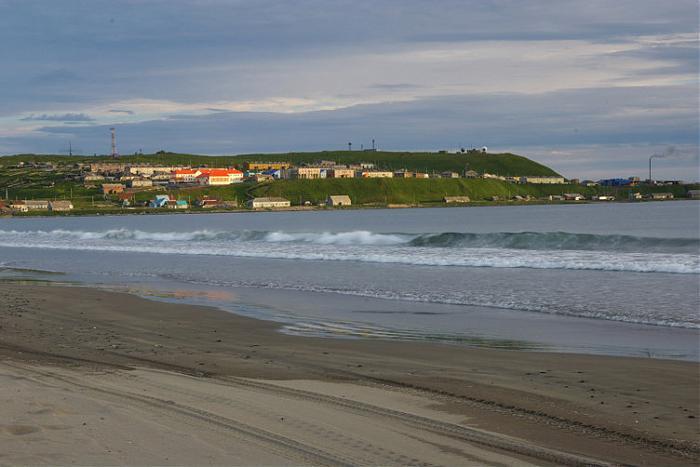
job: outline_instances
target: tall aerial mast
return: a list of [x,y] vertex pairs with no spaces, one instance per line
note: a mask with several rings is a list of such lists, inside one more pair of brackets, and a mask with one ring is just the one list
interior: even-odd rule
[[118,158],[119,156],[116,145],[116,129],[114,128],[110,128],[111,134],[111,142],[112,158]]

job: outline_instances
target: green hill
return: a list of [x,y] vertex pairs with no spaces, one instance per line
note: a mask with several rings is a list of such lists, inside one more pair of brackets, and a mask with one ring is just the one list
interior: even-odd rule
[[328,195],[343,194],[349,195],[355,205],[368,204],[424,204],[441,203],[444,196],[468,196],[475,202],[483,201],[495,196],[501,199],[528,195],[539,198],[551,195],[562,195],[566,193],[579,193],[587,197],[600,194],[614,195],[619,200],[627,200],[629,192],[640,192],[644,194],[654,192],[672,192],[677,197],[685,197],[687,189],[696,189],[697,185],[687,186],[680,185],[672,186],[606,187],[588,187],[570,184],[545,185],[525,184],[518,184],[492,179],[387,179],[338,179],[292,180],[260,184],[250,189],[250,195],[257,197],[268,196],[279,196],[290,200],[292,204],[299,205],[307,201],[316,204],[326,199]]
[[[555,171],[525,157],[509,153],[497,154],[485,154],[474,152],[459,154],[416,152],[323,151],[313,152],[238,155],[234,156],[211,156],[171,153],[159,153],[148,155],[121,156],[119,160],[126,163],[144,163],[170,165],[206,165],[212,167],[235,166],[241,168],[246,161],[281,161],[296,164],[309,164],[321,160],[330,160],[340,164],[348,164],[364,162],[374,163],[378,169],[396,170],[405,169],[414,171],[431,172],[453,171],[462,173],[466,170],[473,170],[480,173],[484,172],[506,176],[529,175],[558,175]],[[62,163],[102,161],[112,160],[104,156],[71,156],[22,154],[20,155],[0,157],[0,165],[16,165],[19,161],[49,162]]]

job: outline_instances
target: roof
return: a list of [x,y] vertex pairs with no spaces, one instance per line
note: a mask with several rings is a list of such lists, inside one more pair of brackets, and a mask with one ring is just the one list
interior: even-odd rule
[[347,195],[329,195],[329,199],[330,199],[333,201],[350,201],[350,197]]
[[226,176],[238,174],[242,174],[242,172],[236,169],[200,169],[201,174],[196,178],[207,176]]
[[290,202],[287,199],[279,197],[257,197],[259,198],[255,198],[251,201],[256,202]]
[[195,169],[183,169],[181,170],[176,170],[172,172],[176,175],[193,175],[197,173],[199,171]]

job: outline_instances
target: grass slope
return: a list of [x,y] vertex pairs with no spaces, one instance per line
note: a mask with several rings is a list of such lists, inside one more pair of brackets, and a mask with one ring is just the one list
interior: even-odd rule
[[579,185],[550,185],[514,184],[498,180],[478,179],[324,179],[319,180],[292,180],[260,184],[251,190],[252,196],[279,196],[289,199],[294,204],[300,204],[307,201],[317,203],[326,199],[328,195],[345,194],[350,196],[354,204],[420,204],[441,203],[444,196],[467,195],[474,201],[480,201],[495,196],[502,198],[508,198],[516,195],[542,197],[550,195],[561,195],[565,193],[580,193],[587,196],[599,194],[611,194],[620,199],[627,199],[629,192],[671,192],[678,197],[686,197],[686,189],[694,189],[693,187],[681,186],[620,188],[600,187],[586,187]]
[[[454,171],[462,174],[465,170],[474,170],[481,173],[486,172],[506,176],[529,175],[558,175],[555,171],[525,157],[509,153],[495,154],[470,153],[464,154],[446,154],[419,152],[396,152],[329,151],[317,152],[270,154],[255,154],[232,156],[210,156],[170,153],[160,153],[148,155],[121,156],[119,161],[127,163],[144,163],[168,165],[206,165],[212,167],[237,166],[241,168],[246,161],[284,161],[296,164],[311,163],[321,160],[331,160],[341,164],[348,164],[364,162],[374,163],[379,169],[396,170],[405,169],[414,171],[431,172]],[[0,164],[7,166],[23,161],[71,163],[72,162],[111,161],[106,157],[66,156],[26,154],[0,157]]]

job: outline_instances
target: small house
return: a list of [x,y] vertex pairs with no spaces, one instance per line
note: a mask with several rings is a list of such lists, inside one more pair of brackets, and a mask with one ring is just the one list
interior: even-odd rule
[[459,173],[450,171],[446,171],[441,173],[441,177],[444,178],[460,178]]
[[106,184],[102,184],[102,192],[104,195],[121,193],[123,192],[125,187],[123,184],[115,183],[108,183]]
[[127,181],[127,186],[131,188],[153,187],[153,182],[151,179],[139,178],[135,178],[137,179],[132,179]]
[[24,200],[24,203],[28,210],[48,210],[49,206],[49,201],[47,200]]
[[187,200],[182,199],[174,200],[170,199],[172,200],[168,200],[165,206],[166,207],[170,209],[187,209],[189,206]]
[[290,207],[291,205],[290,201],[286,199],[279,197],[260,197],[258,198],[254,198],[250,200],[246,203],[249,208],[256,209],[262,209],[279,208]]
[[148,206],[152,208],[161,208],[167,206],[168,202],[170,201],[170,197],[167,195],[157,195],[154,199],[150,201]]
[[650,199],[655,200],[662,200],[673,199],[674,195],[671,193],[659,192],[661,193],[651,193],[650,195]]
[[351,206],[351,198],[347,195],[330,195],[326,200],[325,204],[330,207]]
[[443,202],[447,204],[456,203],[469,203],[471,199],[467,196],[446,196],[444,197],[443,198]]
[[71,201],[67,200],[57,200],[49,202],[48,207],[49,211],[54,212],[64,212],[69,211],[73,209],[73,205]]
[[10,203],[10,208],[12,211],[19,212],[27,212],[29,209],[24,201],[18,200],[17,200]]
[[700,190],[688,190],[687,195],[688,198],[695,199],[700,199]]
[[562,196],[564,196],[564,200],[571,201],[576,201],[585,200],[584,196],[578,193],[566,193]]
[[355,170],[349,168],[335,167],[328,171],[327,178],[355,178]]
[[218,206],[219,204],[219,200],[217,199],[205,197],[205,198],[200,199],[195,201],[195,205],[198,207],[203,208],[213,208]]
[[641,193],[637,192],[630,192],[628,195],[628,199],[631,200],[641,200],[643,197]]

